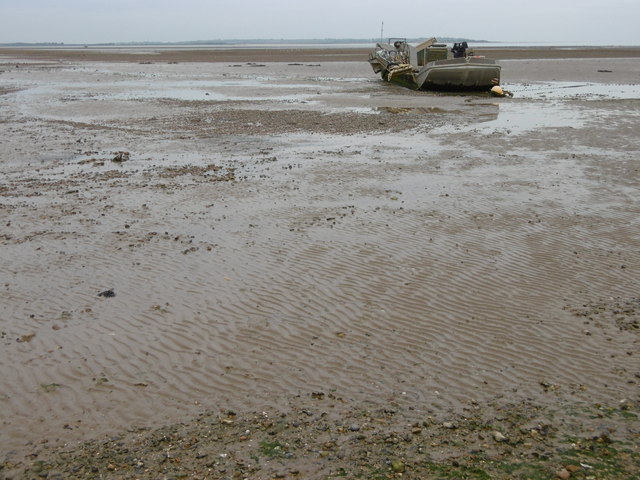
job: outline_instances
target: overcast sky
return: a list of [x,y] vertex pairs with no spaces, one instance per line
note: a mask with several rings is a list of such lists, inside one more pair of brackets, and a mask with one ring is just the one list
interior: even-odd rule
[[432,1],[414,0],[166,0],[0,0],[0,43],[28,42],[98,43],[140,41],[174,41],[234,39],[378,38],[384,20],[384,37],[456,37],[509,42],[541,42],[640,45],[640,0],[518,0],[495,2],[471,0]]

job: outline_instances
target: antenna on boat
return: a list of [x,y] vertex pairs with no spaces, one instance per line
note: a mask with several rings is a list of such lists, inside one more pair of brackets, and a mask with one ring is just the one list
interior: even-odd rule
[[381,32],[380,37],[381,43],[384,39],[383,34],[384,25],[384,22],[382,20],[381,25]]

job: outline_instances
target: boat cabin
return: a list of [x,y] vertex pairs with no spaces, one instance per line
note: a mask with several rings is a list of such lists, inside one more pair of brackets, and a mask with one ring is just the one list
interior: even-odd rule
[[436,38],[431,38],[410,49],[413,50],[410,63],[419,67],[426,65],[429,62],[440,60],[444,60],[448,58],[448,49],[446,44],[438,44]]

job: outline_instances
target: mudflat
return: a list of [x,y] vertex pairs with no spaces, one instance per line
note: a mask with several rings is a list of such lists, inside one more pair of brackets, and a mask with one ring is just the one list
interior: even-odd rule
[[[143,62],[147,61],[166,62],[339,62],[351,61],[358,62],[367,59],[371,48],[344,47],[329,45],[315,48],[307,47],[295,47],[263,48],[235,46],[213,48],[208,46],[199,47],[181,46],[115,46],[61,46],[53,48],[41,47],[0,47],[0,55],[50,61],[78,61],[99,62],[103,61],[128,62]],[[482,55],[500,60],[514,59],[591,58],[640,58],[640,46],[578,47],[499,47],[477,44],[472,47],[474,55]]]
[[304,50],[109,52],[0,49],[0,266],[3,309],[0,313],[0,478],[630,478],[639,475],[640,204],[640,76],[635,49],[608,49],[564,53],[502,53],[503,85],[514,98],[412,91],[384,82],[372,72],[362,51]]

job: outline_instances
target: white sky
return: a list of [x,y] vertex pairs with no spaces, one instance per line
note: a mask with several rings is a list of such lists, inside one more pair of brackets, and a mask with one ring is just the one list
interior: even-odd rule
[[418,0],[191,0],[0,0],[0,43],[25,42],[101,43],[139,41],[177,41],[231,39],[270,39],[377,38],[384,20],[384,37],[453,37],[512,42],[537,42],[640,45],[640,0],[517,0],[497,2],[462,0],[432,2]]

